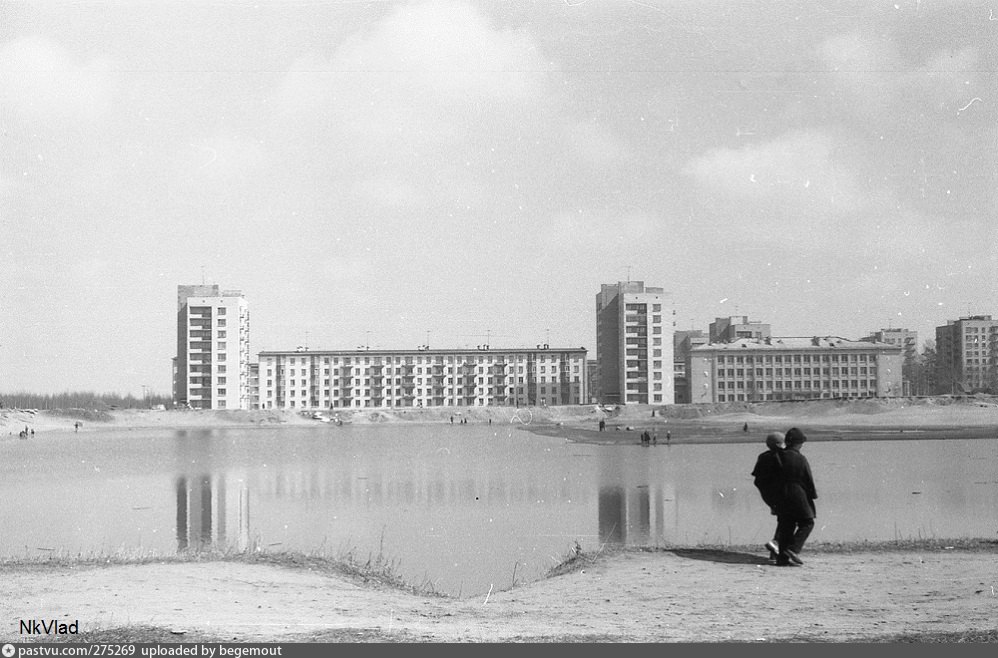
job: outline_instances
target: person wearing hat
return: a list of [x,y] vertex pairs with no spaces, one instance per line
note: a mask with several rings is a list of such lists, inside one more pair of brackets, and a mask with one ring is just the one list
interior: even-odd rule
[[[782,455],[785,439],[783,434],[779,432],[772,432],[766,436],[766,444],[769,449],[759,455],[754,468],[751,474],[754,478],[754,484],[758,489],[763,500],[770,508],[772,515],[777,515],[776,510],[779,498],[782,494]],[[767,542],[765,546],[769,551],[771,560],[776,561],[778,557],[778,535],[774,535],[773,539]]]
[[807,439],[801,430],[795,427],[787,431],[785,437],[786,447],[782,454],[782,494],[779,498],[777,506],[777,538],[779,552],[776,564],[780,566],[799,566],[804,563],[799,556],[807,539],[814,527],[816,515],[814,499],[818,498],[809,462],[800,452],[802,446]]

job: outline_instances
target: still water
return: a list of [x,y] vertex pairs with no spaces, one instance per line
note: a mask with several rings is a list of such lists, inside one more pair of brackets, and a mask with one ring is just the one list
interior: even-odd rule
[[[321,551],[334,557],[349,552],[362,561],[382,555],[410,582],[431,583],[439,591],[468,597],[536,579],[567,555],[576,542],[589,551],[608,543],[639,545],[760,544],[771,538],[776,522],[761,501],[748,475],[763,444],[622,446],[585,445],[538,436],[509,425],[401,426],[394,425],[195,431],[160,430],[40,435],[32,440],[0,439],[0,555],[17,557],[64,553],[173,552],[210,544],[241,549]],[[938,441],[811,442],[805,445],[819,491],[817,524],[811,541],[911,538],[995,537],[998,530],[998,438]]]

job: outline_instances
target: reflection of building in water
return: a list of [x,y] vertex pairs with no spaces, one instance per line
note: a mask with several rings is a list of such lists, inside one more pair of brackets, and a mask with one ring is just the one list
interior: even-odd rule
[[653,484],[649,485],[609,485],[600,487],[598,505],[598,526],[600,541],[612,544],[631,545],[645,545],[664,541],[667,537],[675,534],[675,525],[677,518],[677,504],[674,489],[671,484]]
[[236,480],[238,486],[228,489],[224,475],[214,475],[203,474],[196,476],[179,476],[176,481],[177,518],[176,523],[178,550],[198,550],[211,547],[245,549],[249,546],[249,496],[244,477]]

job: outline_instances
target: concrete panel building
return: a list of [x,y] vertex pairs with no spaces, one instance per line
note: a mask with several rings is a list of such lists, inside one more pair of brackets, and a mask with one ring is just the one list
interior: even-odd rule
[[849,340],[837,337],[774,337],[769,339],[743,339],[728,343],[719,343],[693,348],[690,353],[688,375],[693,403],[841,398],[896,397],[903,394],[902,381],[903,350],[891,344]]
[[675,395],[675,403],[681,404],[690,402],[690,392],[689,381],[687,377],[687,364],[690,350],[695,347],[708,344],[708,337],[704,330],[678,330],[674,332],[673,341],[674,352],[673,359],[673,372]]
[[723,318],[717,318],[709,326],[708,343],[717,343],[730,342],[744,338],[755,339],[765,339],[771,337],[771,325],[758,322],[750,322],[748,316],[730,316]]
[[630,281],[603,285],[596,299],[597,358],[599,373],[600,402],[607,404],[671,404],[675,402],[673,365],[673,330],[671,301],[660,287],[646,287],[642,281]]
[[968,394],[978,392],[998,393],[998,320],[994,320],[991,315],[974,315],[948,321],[946,325],[936,327],[936,370],[937,394]]
[[299,350],[287,351],[264,351],[259,354],[259,408],[304,409],[304,410],[407,407],[536,406],[572,405],[589,403],[586,348],[556,348],[541,344],[535,348],[432,350],[383,350],[367,349],[340,351]]
[[902,348],[903,359],[904,363],[903,370],[903,385],[904,395],[912,395],[912,372],[918,353],[918,338],[917,331],[901,328],[888,328],[873,332],[859,340],[891,344]]
[[218,285],[178,285],[177,354],[173,362],[174,404],[200,409],[249,409],[249,314],[246,300],[240,291],[220,290]]

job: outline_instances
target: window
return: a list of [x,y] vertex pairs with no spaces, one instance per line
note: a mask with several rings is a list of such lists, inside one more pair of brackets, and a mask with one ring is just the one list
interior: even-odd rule
[[226,330],[218,330],[217,333],[217,338],[226,338]]
[[217,310],[217,314],[220,315],[225,315],[227,311],[228,310],[224,307],[218,307]]
[[222,365],[218,366],[218,371],[219,373],[223,373],[226,372],[226,367],[225,365]]
[[218,388],[217,390],[217,394],[220,396],[225,396],[226,394],[226,389],[224,388]]
[[225,327],[226,325],[226,320],[224,319],[218,319],[217,324],[218,327]]
[[217,349],[220,350],[225,350],[226,348],[226,342],[220,340],[217,344]]

